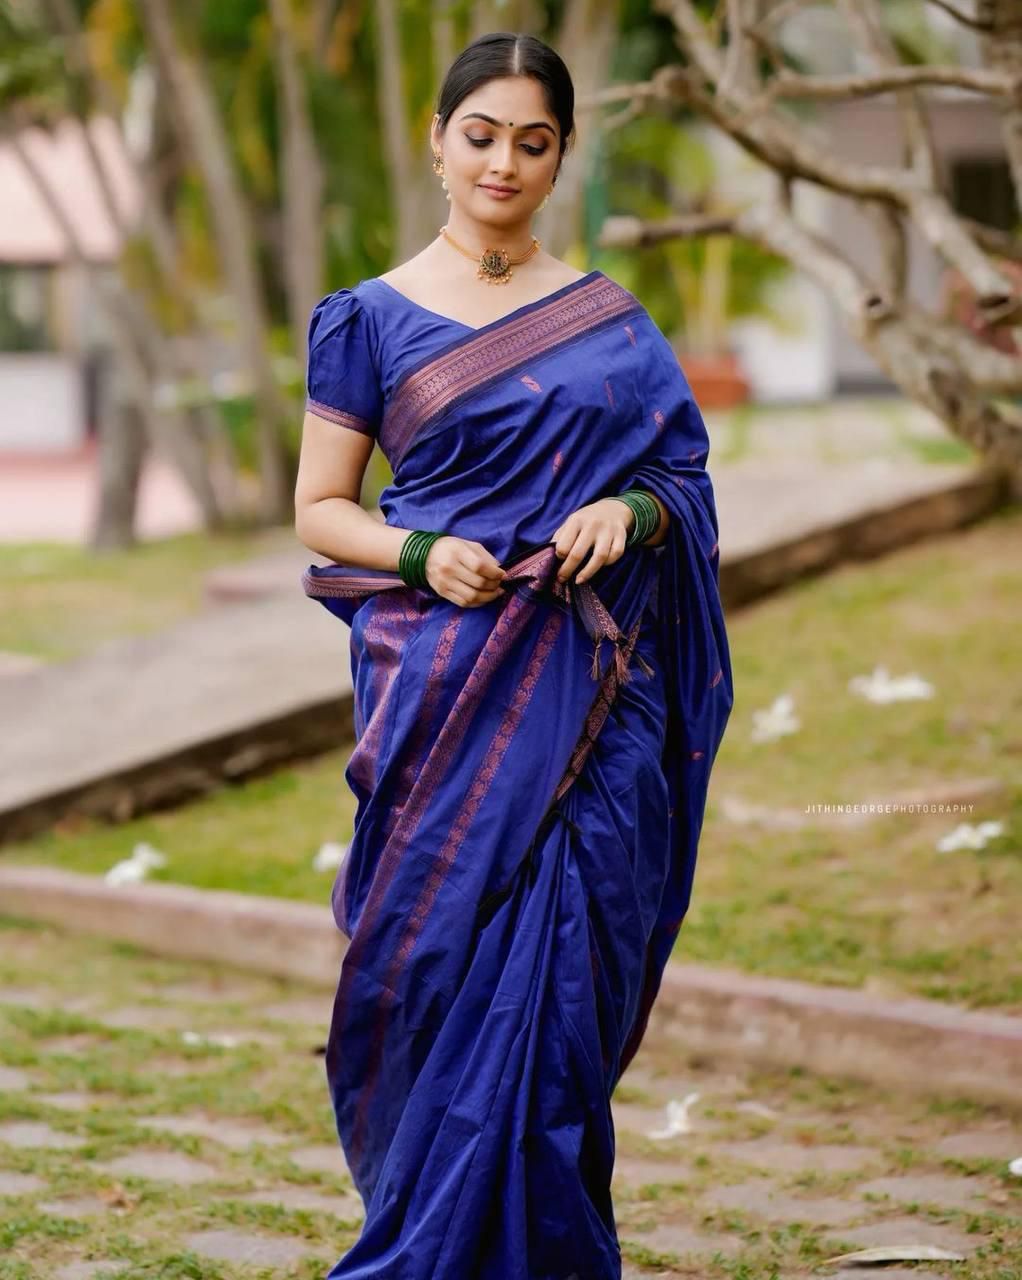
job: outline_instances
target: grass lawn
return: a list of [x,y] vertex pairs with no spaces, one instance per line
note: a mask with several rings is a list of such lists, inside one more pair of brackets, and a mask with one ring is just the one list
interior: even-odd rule
[[[729,618],[737,701],[713,777],[692,908],[680,935],[676,958],[892,993],[907,992],[1022,1013],[1022,960],[1018,941],[1022,885],[1022,692],[1019,634],[1022,613],[1022,513],[1015,509],[965,531],[810,581]],[[322,840],[348,840],[354,805],[343,776],[350,746],[315,761],[223,792],[179,809],[113,827],[79,824],[8,849],[7,858],[100,873],[145,839],[167,854],[169,865],[159,876],[195,884],[328,902],[331,874],[314,872],[311,861]],[[937,788],[951,780],[978,777],[1001,780],[1005,792],[961,815],[896,813],[853,828],[817,820],[799,829],[781,831],[736,824],[724,818],[724,798],[803,811],[806,805],[886,801],[909,789]],[[896,676],[916,672],[936,687],[933,699],[876,706],[848,690],[848,680],[880,665]],[[793,695],[800,731],[765,744],[751,741],[752,713],[786,692]],[[1004,820],[1005,834],[980,851],[937,852],[936,841],[960,821]]]
[[0,544],[0,597],[5,602],[0,614],[0,649],[52,661],[69,660],[121,636],[154,632],[202,609],[203,575],[219,566],[301,546],[291,527],[280,527],[257,532],[234,532],[213,536],[199,532],[139,543],[133,548],[96,554],[77,546],[53,543]]

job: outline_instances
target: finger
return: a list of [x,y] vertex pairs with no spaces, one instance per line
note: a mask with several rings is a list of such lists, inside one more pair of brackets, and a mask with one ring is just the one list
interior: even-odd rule
[[504,573],[503,567],[489,551],[480,544],[474,544],[478,549],[474,556],[469,556],[462,562],[465,568],[482,576],[488,583],[501,579]]
[[455,570],[456,580],[467,588],[475,590],[489,590],[493,585],[493,578],[480,572],[469,569],[463,566],[457,566]]
[[573,543],[582,530],[570,519],[562,524],[552,539],[555,545],[555,550],[558,556],[563,558],[570,550]]
[[592,557],[576,577],[576,583],[580,583],[589,579],[606,564],[611,544],[609,535],[599,535],[594,544]]
[[459,574],[457,578],[459,588],[465,591],[470,596],[475,594],[498,593],[505,590],[505,584],[503,580],[494,581],[475,574],[463,575]]
[[473,571],[478,577],[478,585],[484,589],[488,589],[495,584],[503,581],[506,572],[499,563],[495,562],[492,566],[487,564]]
[[590,546],[589,538],[581,531],[576,538],[562,564],[557,576],[558,580],[563,582],[571,576],[584,557]]

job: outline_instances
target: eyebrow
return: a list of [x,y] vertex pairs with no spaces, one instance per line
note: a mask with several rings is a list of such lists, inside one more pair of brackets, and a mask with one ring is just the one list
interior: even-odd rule
[[[464,115],[459,119],[479,118],[498,127],[502,122],[482,112],[471,112]],[[537,128],[543,128],[548,130],[552,135],[556,136],[555,132],[551,125],[544,121],[538,121],[516,127],[522,131]]]

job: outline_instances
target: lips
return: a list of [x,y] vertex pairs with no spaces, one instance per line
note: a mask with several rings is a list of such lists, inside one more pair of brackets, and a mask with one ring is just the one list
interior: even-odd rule
[[482,187],[488,189],[510,194],[517,193],[518,189],[495,185],[493,184],[478,184]]

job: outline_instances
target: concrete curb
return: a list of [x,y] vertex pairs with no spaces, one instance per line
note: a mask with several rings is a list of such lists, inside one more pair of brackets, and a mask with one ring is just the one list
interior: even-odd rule
[[1022,1018],[994,1012],[973,1011],[927,999],[878,997],[858,990],[707,968],[690,964],[670,964],[648,1024],[651,1035],[687,1050],[782,1067],[799,1066],[817,1074],[843,1075],[886,1086],[1020,1106],[1022,1102]]
[[322,985],[335,983],[346,942],[335,926],[328,907],[226,891],[204,890],[182,885],[155,882],[112,887],[99,878],[46,867],[0,866],[0,915],[48,923],[76,931],[136,945],[157,954],[187,960],[219,963],[245,970]]
[[722,554],[720,569],[720,592],[725,607],[734,607],[756,601],[798,580],[815,576],[840,565],[875,558],[907,545],[965,527],[998,509],[1011,497],[1007,479],[996,470],[980,465],[974,472],[942,488],[889,505],[882,505],[809,531],[787,541],[774,542],[758,551],[731,557]]
[[[929,1000],[881,998],[855,990],[707,968],[698,964],[669,964],[649,1024],[649,1034],[685,1053],[697,1053],[847,1076],[881,1085],[1018,1105],[1022,1096],[1022,1018],[964,1009]],[[323,986],[335,986],[346,943],[327,907],[161,883],[112,888],[97,878],[48,868],[0,866],[0,914],[43,922],[130,943],[166,956],[217,963]]]

